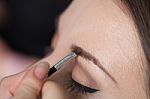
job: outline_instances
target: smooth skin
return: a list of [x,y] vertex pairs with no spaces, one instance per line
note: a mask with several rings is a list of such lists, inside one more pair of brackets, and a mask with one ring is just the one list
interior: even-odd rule
[[[60,94],[60,99],[64,98],[65,99],[127,99],[148,99],[146,93],[146,80],[145,71],[146,67],[144,67],[146,62],[138,35],[137,30],[134,23],[127,10],[124,6],[117,1],[113,0],[74,0],[67,10],[61,15],[59,21],[58,32],[54,39],[54,44],[52,44],[55,49],[53,53],[49,56],[40,61],[44,61],[49,62],[51,66],[57,62],[60,59],[66,55],[71,51],[70,48],[73,44],[81,47],[85,50],[90,53],[98,59],[102,65],[115,79],[118,83],[114,83],[113,80],[96,65],[91,62],[86,60],[79,56],[78,58],[65,65],[63,69],[62,69],[50,78],[51,82],[47,82],[42,89],[42,93],[44,98],[52,99],[56,95],[52,92],[56,92],[59,96]],[[69,92],[66,88],[65,80],[71,76],[74,80],[83,85],[89,87],[98,89],[99,91],[95,93],[91,93],[86,95],[81,93],[77,93]],[[9,86],[14,86],[15,83],[7,83],[11,81],[14,82],[18,81],[19,82],[25,81],[26,77],[22,77],[21,74],[16,74],[18,75],[12,77],[6,78],[2,81],[0,90],[0,94],[5,96],[9,95],[8,90]],[[23,88],[22,82],[16,89]],[[4,93],[2,94],[3,91],[7,91],[8,94]],[[28,84],[32,89],[32,84]],[[35,94],[33,90],[33,95],[37,95],[37,93]],[[21,80],[20,78],[24,78],[25,80]],[[7,97],[2,99],[8,99]],[[29,69],[25,71],[30,71]],[[39,89],[42,87],[40,85]]]

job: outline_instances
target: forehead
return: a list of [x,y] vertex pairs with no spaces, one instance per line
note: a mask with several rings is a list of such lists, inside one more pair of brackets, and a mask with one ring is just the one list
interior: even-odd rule
[[70,6],[60,17],[59,26],[58,30],[59,32],[61,42],[62,42],[66,41],[69,45],[69,43],[76,43],[83,46],[92,48],[96,48],[99,50],[105,48],[109,49],[110,48],[119,46],[124,45],[123,47],[128,49],[128,47],[132,46],[135,42],[136,44],[137,36],[136,30],[135,28],[131,18],[124,14],[123,12],[113,1],[109,0],[95,0],[94,2],[91,0],[87,0],[87,2],[86,2],[82,0],[75,0]]
[[[109,37],[109,40],[112,36],[116,36],[117,33],[118,37],[122,35],[122,36],[131,37],[131,35],[135,35],[134,27],[132,20],[126,15],[123,12],[115,3],[110,0],[107,1],[103,0],[95,0],[93,3],[92,0],[87,0],[86,2],[81,0],[76,0],[78,1],[74,1],[70,6],[60,17],[59,26],[59,30],[61,37],[65,36],[65,38],[68,37],[72,37],[74,38],[80,36],[81,39],[83,35],[87,39],[93,38],[101,40],[104,36],[107,37]],[[120,33],[123,31],[124,31],[124,33]],[[62,35],[63,34],[65,35]]]

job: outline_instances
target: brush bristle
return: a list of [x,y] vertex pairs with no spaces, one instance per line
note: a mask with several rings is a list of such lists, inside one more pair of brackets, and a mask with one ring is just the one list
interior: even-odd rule
[[82,50],[82,49],[78,47],[79,48],[75,48],[73,51],[74,53],[78,55],[81,54]]

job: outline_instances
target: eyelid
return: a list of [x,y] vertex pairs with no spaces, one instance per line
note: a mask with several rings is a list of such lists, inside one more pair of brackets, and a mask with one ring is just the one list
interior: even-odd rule
[[100,90],[93,88],[92,88],[81,84],[74,80],[75,79],[69,78],[71,79],[67,81],[69,82],[66,84],[68,86],[65,88],[71,92],[73,92],[81,94],[94,93]]
[[[72,71],[72,79],[82,85],[87,86],[91,88],[100,88],[97,83],[95,79],[95,76],[94,78],[92,74],[94,73],[91,74],[91,71],[90,73],[88,69],[90,69],[86,67],[91,67],[89,64],[88,66],[84,65],[84,67],[82,63],[84,62],[80,60],[84,58],[80,57],[77,59],[77,60],[76,64],[73,70]],[[81,65],[83,66],[80,66]],[[92,67],[93,68],[93,65]]]
[[96,65],[102,70],[104,71],[102,72],[105,72],[108,76],[109,77],[110,77],[112,81],[116,84],[118,84],[117,80],[107,71],[97,58],[90,53],[85,50],[82,48],[78,46],[74,45],[72,45],[71,48],[73,50],[77,49],[81,49],[83,51],[78,55],[81,56],[83,58],[92,62]]
[[88,87],[94,90],[100,91],[98,89],[94,88],[92,88],[88,86],[81,84],[73,79],[72,79],[74,82],[85,87]]

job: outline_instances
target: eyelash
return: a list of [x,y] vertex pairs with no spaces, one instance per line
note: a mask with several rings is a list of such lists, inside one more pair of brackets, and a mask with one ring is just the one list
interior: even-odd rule
[[98,91],[99,91],[99,90],[91,88],[88,87],[81,84],[80,84],[71,78],[71,79],[68,80],[66,84],[67,87],[65,88],[71,92],[73,92],[83,94],[94,93]]

